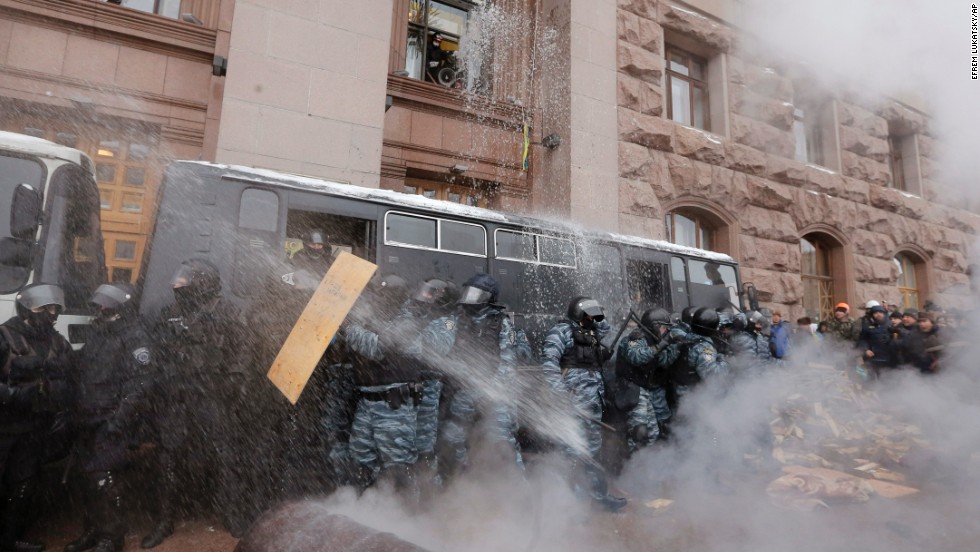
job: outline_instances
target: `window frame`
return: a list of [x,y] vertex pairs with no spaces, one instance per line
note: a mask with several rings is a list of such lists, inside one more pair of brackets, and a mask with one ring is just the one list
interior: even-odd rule
[[[421,4],[420,17],[424,23],[417,23],[408,18],[405,44],[407,53],[409,47],[408,38],[412,36],[413,30],[419,31],[421,39],[420,50],[420,75],[418,79],[412,79],[446,88],[449,88],[427,79],[428,51],[428,36],[430,29],[428,12],[429,14],[433,0],[417,0]],[[479,6],[464,0],[434,0],[466,12],[466,19],[464,23],[464,32],[469,25],[471,12]],[[458,45],[461,43],[462,35],[457,35],[453,33],[439,29],[434,30],[453,41]],[[416,0],[409,0],[408,4],[410,13],[412,3]],[[404,69],[408,71],[408,64],[406,58]]]
[[[830,319],[833,315],[833,300],[835,292],[833,257],[833,248],[829,246],[818,238],[808,238],[804,236],[800,237],[801,258],[800,273],[804,291],[801,302],[806,300],[806,284],[808,280],[817,283],[818,303],[815,310],[820,320]],[[816,271],[819,272],[821,254],[825,258],[825,274],[809,273],[804,270],[805,256],[802,250],[803,241],[809,243],[814,249],[816,264]],[[801,305],[806,312],[807,305]]]
[[[715,235],[717,228],[711,224],[705,225],[702,221],[703,217],[691,216],[684,212],[680,212],[675,210],[666,212],[665,219],[668,242],[685,247],[692,247],[709,251],[715,251],[712,248],[717,240]],[[676,233],[675,216],[681,216],[695,223],[695,246],[678,243],[675,240]],[[706,247],[702,239],[702,233],[705,234],[709,242]]]
[[[920,263],[911,255],[903,251],[896,254],[892,259],[898,264],[900,273],[896,285],[899,291],[902,295],[903,303],[903,308],[914,308],[918,309],[920,304],[921,290],[919,280],[919,267]],[[911,275],[912,283],[914,287],[908,285],[908,275]],[[914,297],[914,302],[909,301]]]
[[[384,228],[383,245],[388,246],[429,251],[435,251],[478,258],[489,258],[489,248],[487,242],[487,232],[485,227],[480,224],[452,219],[445,219],[439,217],[395,210],[390,210],[385,212],[384,219]],[[388,217],[393,214],[403,216],[432,220],[436,221],[436,248],[400,242],[390,240],[388,234]],[[442,221],[479,228],[483,234],[483,254],[472,253],[442,248]]]
[[889,134],[887,138],[889,149],[888,159],[889,163],[889,176],[888,187],[904,192],[909,193],[908,179],[905,173],[905,159],[903,150],[906,137]]
[[[499,260],[554,267],[563,268],[577,269],[578,252],[574,240],[558,236],[532,232],[529,232],[507,228],[496,228],[493,235],[494,241],[494,258]],[[535,260],[522,259],[497,255],[497,235],[501,232],[534,237]],[[541,260],[541,247],[539,239],[542,237],[566,242],[570,244],[573,255],[573,264],[571,265],[546,262]]]
[[[667,100],[667,118],[675,123],[710,132],[711,126],[710,105],[710,91],[707,78],[708,70],[708,60],[668,43],[665,47],[665,72],[666,80],[665,85]],[[688,98],[692,110],[688,114],[690,123],[686,124],[674,118],[674,105],[671,79],[681,79],[689,84]],[[701,105],[704,117],[704,128],[696,126],[695,88],[700,88],[703,94]],[[686,67],[689,74],[685,75],[671,69],[671,58],[674,53],[686,61]],[[698,79],[692,76],[692,69],[695,64],[699,65],[703,79]]]

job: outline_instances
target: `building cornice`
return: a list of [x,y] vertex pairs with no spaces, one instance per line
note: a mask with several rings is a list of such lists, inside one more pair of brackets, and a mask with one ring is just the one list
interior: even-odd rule
[[495,124],[505,128],[520,128],[525,117],[525,109],[518,105],[501,103],[478,95],[468,95],[437,85],[410,78],[389,75],[387,83],[387,93],[397,100],[436,114],[467,118],[479,121],[483,124]]

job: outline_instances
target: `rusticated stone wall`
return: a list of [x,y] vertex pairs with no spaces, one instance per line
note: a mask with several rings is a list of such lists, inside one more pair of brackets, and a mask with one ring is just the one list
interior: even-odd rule
[[[801,237],[815,231],[840,244],[833,255],[836,300],[858,305],[871,298],[900,302],[893,257],[902,250],[917,256],[925,266],[918,283],[923,299],[932,299],[945,306],[962,306],[969,290],[966,272],[968,252],[980,228],[980,216],[939,203],[935,153],[941,147],[930,133],[926,115],[884,97],[873,106],[850,97],[843,91],[831,91],[825,139],[832,147],[825,167],[795,161],[793,128],[794,79],[739,50],[736,30],[687,6],[656,0],[618,0],[617,25],[618,38],[617,61],[620,231],[656,238],[665,238],[664,214],[677,206],[699,209],[722,225],[720,247],[741,261],[744,280],[754,282],[769,306],[781,308],[794,317],[802,314]],[[711,133],[680,125],[667,119],[665,79],[665,37],[687,50],[692,43],[709,55],[714,71],[722,71],[721,86],[711,86],[710,94],[724,94],[725,118],[719,122],[713,113]],[[914,166],[920,178],[922,198],[887,187],[890,181],[888,132],[914,138],[918,155]]]

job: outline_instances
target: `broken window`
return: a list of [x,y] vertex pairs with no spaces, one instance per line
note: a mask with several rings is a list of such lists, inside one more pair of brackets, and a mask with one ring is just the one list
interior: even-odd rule
[[471,11],[479,3],[463,0],[410,0],[408,7],[408,30],[405,69],[409,77],[439,84],[448,88],[463,88],[466,80],[457,57],[461,38],[467,27]]

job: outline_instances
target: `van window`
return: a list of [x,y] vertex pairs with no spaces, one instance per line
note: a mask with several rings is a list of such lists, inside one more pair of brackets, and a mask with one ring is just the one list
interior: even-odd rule
[[443,220],[440,223],[440,249],[449,251],[486,256],[486,231],[482,226]]
[[433,219],[409,216],[400,214],[388,213],[386,220],[386,229],[385,240],[388,242],[432,248],[437,248],[437,221]]
[[738,304],[737,283],[734,267],[709,261],[691,260],[688,263],[693,300],[698,301],[704,306],[725,307]]
[[[41,193],[45,172],[44,167],[39,161],[32,159],[0,155],[0,207],[0,231],[0,238],[9,237],[10,223],[10,207],[14,191],[19,184],[23,183],[28,184]],[[25,284],[31,268],[0,265],[0,293],[9,293],[17,290]]]
[[238,226],[241,228],[272,232],[278,232],[279,210],[279,198],[274,192],[250,187],[243,192],[240,205]]
[[503,258],[533,262],[537,260],[536,245],[535,235],[531,234],[498,229],[495,234],[495,249],[497,258]]
[[675,285],[676,291],[682,292],[687,290],[685,283],[686,279],[684,263],[683,259],[678,257],[673,257],[671,260],[671,278]]

